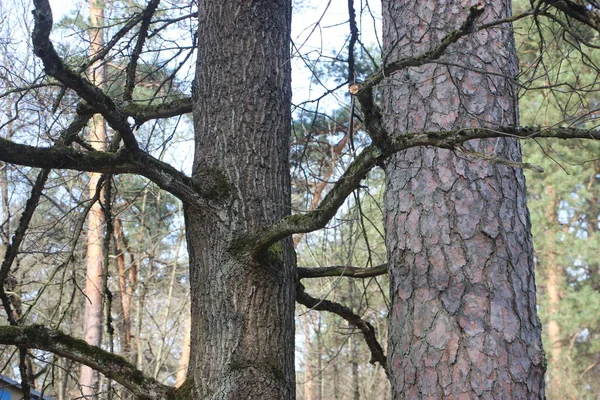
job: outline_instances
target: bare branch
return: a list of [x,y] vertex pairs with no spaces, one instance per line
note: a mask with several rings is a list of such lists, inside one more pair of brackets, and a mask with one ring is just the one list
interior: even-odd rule
[[409,67],[418,67],[439,59],[445,52],[449,46],[455,43],[461,38],[479,30],[491,28],[500,25],[514,22],[532,15],[533,11],[526,12],[479,26],[475,26],[475,21],[483,12],[483,6],[479,4],[471,7],[468,17],[459,29],[448,34],[441,40],[440,44],[426,52],[416,56],[406,57],[390,63],[385,63],[382,68],[368,77],[360,84],[352,85],[351,89],[351,93],[356,95],[361,101],[361,96],[370,91],[387,77],[396,72]]
[[49,329],[39,325],[26,326],[28,327],[0,326],[0,344],[32,348],[50,352],[88,366],[98,371],[119,383],[142,399],[166,399],[171,391],[170,387],[161,384],[153,379],[146,376],[123,358],[94,346],[89,345],[84,341],[65,334],[61,331]]
[[356,21],[356,13],[354,7],[354,0],[348,0],[349,26],[350,24],[350,37],[348,47],[348,82],[354,82],[356,77],[355,66],[355,62],[354,49],[359,33]]
[[489,154],[475,151],[467,149],[461,145],[457,145],[456,148],[457,153],[461,153],[468,158],[482,160],[498,164],[501,164],[516,168],[529,169],[538,173],[543,173],[544,171],[542,167],[528,163],[512,161]]
[[[12,237],[12,241],[7,245],[0,269],[0,300],[7,314],[8,320],[11,325],[18,325],[19,316],[17,310],[11,310],[11,302],[6,292],[5,283],[7,279],[22,242],[29,227],[30,222],[37,207],[46,182],[50,173],[50,169],[46,168],[40,171],[35,183],[32,188],[30,196],[26,203],[25,208],[21,216],[18,227]],[[60,146],[69,145],[74,139],[79,131],[81,131],[90,119],[91,115],[84,112],[80,112],[71,124],[67,128],[62,131],[58,144]]]
[[600,17],[594,9],[589,9],[584,5],[578,4],[570,0],[544,0],[545,3],[559,10],[567,16],[576,20],[600,32]]
[[296,301],[301,304],[311,309],[319,311],[327,311],[335,314],[341,317],[351,325],[360,330],[363,335],[371,353],[371,358],[369,362],[374,365],[377,361],[382,366],[388,375],[386,360],[383,349],[377,340],[373,326],[369,323],[363,320],[350,309],[340,304],[327,300],[314,298],[307,294],[301,284],[299,284],[296,293]]
[[193,102],[191,98],[184,98],[165,103],[153,105],[130,103],[122,110],[127,115],[134,118],[137,127],[145,122],[154,119],[167,118],[193,112],[192,111]]
[[354,160],[315,210],[302,214],[291,215],[257,233],[258,237],[250,252],[256,255],[261,253],[274,243],[294,233],[306,233],[325,227],[351,192],[355,190],[371,169],[379,163],[383,162],[387,155],[382,152],[377,146],[371,145],[364,149]]
[[53,23],[51,8],[47,0],[34,0],[35,9],[34,14],[35,26],[32,35],[32,39],[35,55],[41,59],[44,65],[46,73],[60,82],[67,87],[73,90],[95,110],[101,113],[111,127],[120,134],[126,147],[132,151],[138,151],[139,147],[127,119],[127,115],[122,112],[116,105],[113,100],[97,87],[65,65],[57,53],[49,37]]
[[126,79],[124,97],[125,101],[131,101],[135,83],[135,78],[137,67],[137,63],[141,53],[148,33],[148,29],[152,18],[161,0],[151,0],[142,14],[142,21],[135,46],[131,55],[130,60],[126,68]]
[[84,153],[67,147],[43,148],[18,144],[0,137],[0,160],[10,163],[39,168],[68,169],[82,171],[115,174],[137,174],[148,178],[160,187],[176,196],[185,202],[200,204],[203,200],[224,201],[229,193],[227,184],[223,176],[214,171],[199,171],[191,178],[167,164],[140,150],[135,152],[124,150],[114,153],[96,151]]
[[121,39],[142,20],[144,16],[144,12],[133,15],[127,23],[117,32],[113,36],[100,52],[94,54],[83,64],[79,67],[78,72],[82,72],[98,61],[104,59],[111,49],[115,46],[117,42]]
[[18,325],[18,314],[16,310],[12,311],[11,302],[6,292],[5,283],[9,277],[10,271],[24,237],[37,206],[51,169],[42,169],[38,175],[30,196],[26,203],[25,208],[19,222],[18,228],[12,238],[12,242],[7,245],[3,260],[0,269],[0,299],[7,315],[10,325]]
[[[600,140],[600,130],[593,130],[570,128],[513,127],[499,127],[495,129],[487,128],[474,128],[451,131],[427,131],[399,135],[389,139],[385,148],[373,144],[367,147],[357,156],[316,209],[307,213],[291,215],[257,233],[257,238],[250,252],[254,254],[259,254],[278,241],[294,233],[303,233],[310,232],[323,228],[335,214],[345,200],[358,186],[371,169],[382,162],[396,152],[419,146],[428,146],[444,148],[457,151],[463,143],[475,139],[502,137],[508,137],[525,139],[540,138],[585,139]],[[387,138],[387,133],[382,131]]]
[[370,268],[363,268],[347,266],[335,266],[319,268],[297,268],[298,278],[300,279],[309,278],[332,277],[336,277],[367,278],[384,275],[387,273],[388,264],[386,263]]

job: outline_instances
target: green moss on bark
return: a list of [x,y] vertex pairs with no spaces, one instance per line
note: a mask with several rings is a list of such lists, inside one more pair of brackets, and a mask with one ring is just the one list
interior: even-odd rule
[[189,400],[193,399],[193,381],[187,378],[182,385],[174,390],[168,397],[169,400]]
[[270,375],[276,378],[277,380],[284,381],[285,377],[280,364],[275,360],[268,360],[261,362],[252,361],[246,360],[239,360],[229,364],[227,367],[227,371],[233,373],[251,368],[254,368],[255,370],[262,371],[262,373]]
[[198,170],[194,171],[192,179],[194,183],[202,181],[204,188],[202,189],[197,185],[195,185],[195,189],[203,198],[221,203],[225,202],[229,198],[231,191],[231,187],[228,176],[221,170],[213,168],[203,168]]

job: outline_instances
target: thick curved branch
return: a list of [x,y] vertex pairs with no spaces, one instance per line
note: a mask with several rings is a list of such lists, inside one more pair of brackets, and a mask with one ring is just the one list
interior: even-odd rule
[[50,329],[37,325],[24,327],[8,326],[0,326],[0,344],[11,345],[37,349],[50,352],[88,366],[98,371],[119,383],[132,392],[138,397],[144,399],[166,399],[171,391],[170,387],[163,385],[151,378],[147,377],[122,357],[88,344],[82,340],[74,338],[59,331]]
[[[324,175],[319,178],[320,182],[316,186],[313,192],[313,197],[308,207],[307,211],[313,211],[318,205],[325,189],[328,185],[330,179],[334,172],[335,165],[341,156],[344,148],[351,138],[351,129],[348,130],[340,141],[336,145],[331,147],[331,159],[328,167]],[[294,236],[293,240],[294,248],[296,248],[302,237],[302,233],[299,233]]]
[[212,171],[198,171],[192,179],[170,165],[159,160],[142,151],[131,152],[124,149],[116,153],[100,152],[81,152],[67,147],[43,148],[18,144],[0,137],[0,160],[10,163],[39,168],[68,169],[81,171],[116,174],[128,173],[141,175],[149,179],[165,190],[169,192],[186,202],[200,204],[202,200],[223,201],[228,195],[228,186],[221,175]]
[[388,375],[386,360],[383,349],[376,338],[374,327],[369,323],[363,320],[350,309],[340,304],[327,300],[313,298],[305,292],[303,287],[299,283],[296,293],[296,301],[301,304],[311,309],[319,311],[327,311],[335,314],[341,317],[351,325],[360,330],[363,335],[371,353],[371,358],[369,362],[374,365],[377,361],[383,368]]
[[96,111],[101,113],[111,127],[120,134],[126,147],[132,151],[138,151],[139,147],[127,119],[127,115],[120,110],[109,96],[104,93],[97,87],[65,65],[55,49],[49,37],[52,29],[53,22],[51,9],[48,0],[34,0],[35,9],[33,13],[35,24],[32,35],[32,41],[35,55],[42,60],[46,73],[60,82],[65,86],[73,90]]
[[294,233],[306,233],[323,228],[330,221],[349,195],[356,189],[371,169],[384,160],[386,156],[378,146],[370,145],[359,154],[323,199],[315,210],[302,214],[291,215],[266,228],[261,232],[257,232],[255,241],[247,241],[253,243],[249,253],[255,255],[260,254],[273,244],[282,239]]
[[347,266],[337,266],[318,268],[297,268],[298,279],[310,278],[331,277],[367,278],[385,275],[388,269],[388,264],[386,263],[370,268],[363,268]]
[[373,144],[365,148],[349,166],[343,175],[335,184],[316,209],[307,213],[291,215],[257,233],[250,252],[256,255],[266,251],[268,247],[291,234],[311,232],[323,228],[335,214],[346,199],[359,185],[373,167],[379,165],[393,154],[410,148],[422,146],[430,146],[462,151],[460,146],[469,140],[500,137],[508,137],[525,139],[538,138],[583,139],[600,140],[600,130],[591,130],[571,128],[513,127],[499,127],[494,129],[488,128],[476,128],[451,131],[428,131],[399,135],[389,139],[385,149]]

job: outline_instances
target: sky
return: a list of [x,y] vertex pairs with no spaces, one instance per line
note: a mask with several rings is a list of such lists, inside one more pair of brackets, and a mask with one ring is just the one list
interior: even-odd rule
[[[297,56],[301,54],[313,59],[317,58],[319,54],[329,56],[337,53],[342,47],[346,46],[345,40],[349,33],[347,0],[293,0],[294,12],[292,26],[292,40],[294,44],[293,54]],[[355,6],[361,41],[368,46],[377,44],[375,31],[380,25],[380,2],[373,0],[355,0]],[[304,62],[297,57],[293,62],[293,77],[292,81],[294,97],[293,101],[297,104],[309,98],[314,98],[321,95],[326,89],[314,85]],[[59,20],[70,10],[84,10],[89,0],[50,0],[55,22]],[[330,100],[334,102],[328,106],[326,101],[322,106],[326,108],[332,107],[336,100]],[[367,11],[371,10],[375,15],[375,19]],[[334,87],[335,83],[329,82],[328,87]],[[360,9],[365,11],[361,14]]]
[[[349,34],[348,0],[293,0],[292,43],[292,74],[293,104],[300,104],[305,101],[321,97],[328,90],[339,85],[331,79],[322,78],[321,85],[311,78],[311,73],[306,64],[318,60],[323,61],[323,67],[327,64],[328,57],[334,56],[347,47],[346,40]],[[380,2],[376,0],[354,0],[361,41],[367,46],[377,46],[375,30],[380,27]],[[90,0],[49,0],[53,11],[53,18],[56,23],[72,10],[78,10],[87,17],[87,6]],[[332,111],[347,105],[346,87],[340,89],[334,94],[318,102],[319,111]],[[192,148],[189,144],[183,145],[187,152],[185,158],[182,151],[176,151],[178,161],[175,165],[187,173],[191,172]],[[316,108],[317,102],[307,103],[308,108]],[[166,161],[174,162],[168,155]],[[61,39],[72,40],[73,36]]]

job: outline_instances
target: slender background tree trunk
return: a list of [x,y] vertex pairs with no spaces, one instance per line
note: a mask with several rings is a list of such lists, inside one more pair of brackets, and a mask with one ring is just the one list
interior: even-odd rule
[[[386,226],[392,304],[389,320],[388,358],[394,399],[445,398],[530,399],[544,397],[543,379],[544,367],[540,325],[536,314],[535,289],[529,216],[526,206],[524,177],[521,170],[489,162],[474,161],[467,155],[440,149],[419,149],[399,153],[387,163]],[[511,80],[517,74],[517,62],[511,28],[506,25],[493,29],[478,31],[449,48],[442,61],[465,67],[436,64],[406,70],[389,78],[383,87],[383,101],[389,130],[398,134],[414,131],[517,124],[516,92]],[[460,27],[474,2],[385,0],[383,4],[385,53],[389,61],[428,50],[447,33]],[[520,160],[520,147],[515,139],[473,141],[466,148],[513,160]],[[486,2],[481,23],[510,16],[510,1]]]
[[[101,204],[97,202],[92,207],[88,215],[88,230],[87,241],[85,299],[84,322],[84,340],[91,345],[100,346],[102,339],[102,292],[103,282],[102,277],[103,255],[102,251],[104,216]],[[101,50],[104,45],[102,26],[104,25],[104,6],[99,0],[90,0],[90,55],[92,56]],[[83,395],[87,397],[93,397],[97,395],[99,378],[98,372],[86,366],[81,366],[80,383]],[[90,142],[96,150],[104,150],[106,141],[106,125],[103,117],[98,114],[93,117],[90,129]],[[95,63],[90,68],[90,81],[102,89],[105,79],[105,67],[100,63]],[[89,190],[90,197],[94,197],[96,193],[98,184],[101,174],[90,173]]]
[[545,232],[546,236],[545,239],[548,245],[543,254],[541,264],[542,270],[546,275],[546,283],[548,311],[549,319],[548,318],[547,331],[549,348],[549,366],[548,370],[550,379],[550,384],[548,390],[548,395],[556,399],[561,398],[568,399],[565,395],[565,382],[561,379],[564,375],[565,365],[561,362],[563,349],[560,324],[557,320],[560,305],[562,285],[564,278],[564,272],[558,260],[557,238],[558,222],[558,206],[559,199],[554,188],[549,185],[545,187],[545,194],[549,199],[545,212],[545,216],[548,223],[548,228]]
[[294,354],[295,258],[291,239],[276,244],[264,255],[253,257],[245,250],[253,241],[247,234],[290,214],[289,142],[291,133],[290,108],[290,42],[291,2],[287,0],[230,1],[226,2],[212,0],[199,3],[198,59],[195,90],[194,122],[196,147],[193,175],[211,174],[231,189],[229,198],[217,200],[211,208],[200,210],[185,204],[185,213],[190,262],[192,324],[189,375],[194,399],[295,399]]
[[186,378],[189,364],[190,352],[190,343],[191,339],[190,334],[191,323],[191,319],[189,316],[186,319],[184,338],[183,339],[181,349],[181,356],[179,360],[178,367],[176,375],[176,381],[175,386],[180,387],[184,382]]
[[[130,246],[124,231],[122,222],[120,218],[115,218],[115,229],[114,236],[117,253],[116,261],[119,279],[119,289],[123,318],[121,326],[122,330],[122,352],[127,358],[131,358],[132,354],[131,346],[132,342],[131,307],[137,281],[137,264],[136,257]],[[126,252],[129,256],[129,269],[126,268]]]

